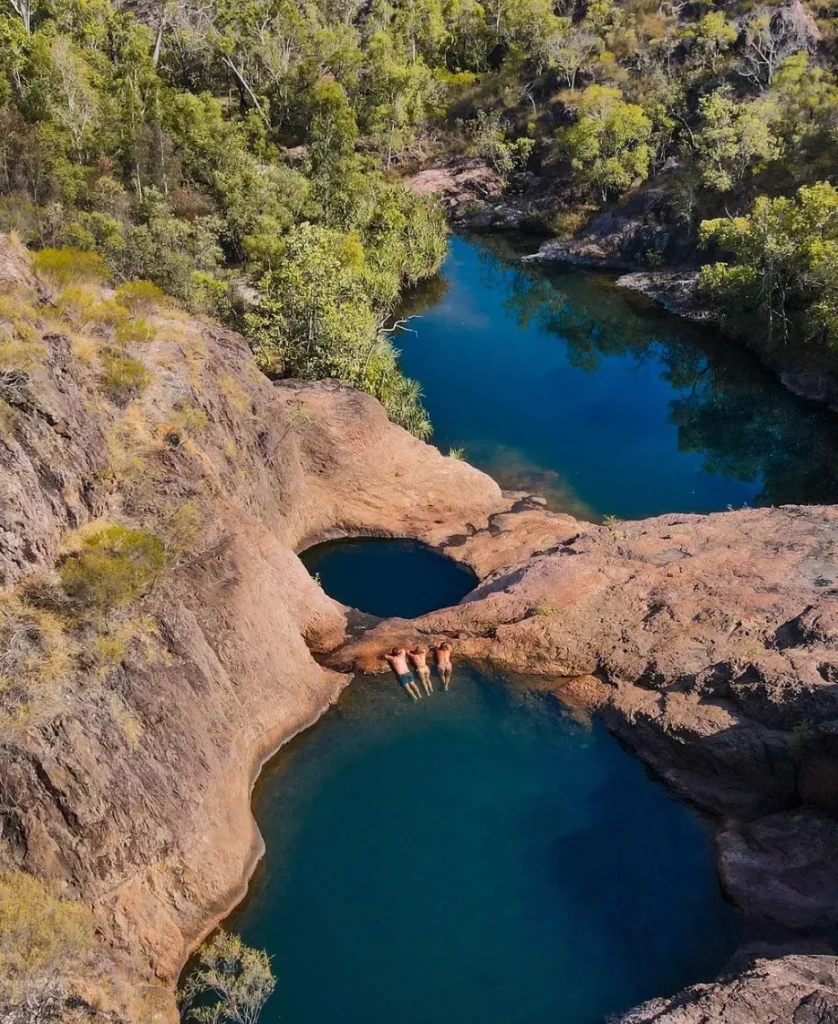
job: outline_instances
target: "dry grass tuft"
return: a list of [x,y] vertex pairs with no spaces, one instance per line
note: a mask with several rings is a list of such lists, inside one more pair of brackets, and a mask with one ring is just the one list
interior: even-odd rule
[[241,414],[250,415],[252,411],[250,396],[239,380],[227,373],[218,374],[217,380],[219,387],[232,407]]
[[54,611],[26,602],[24,587],[17,592],[0,595],[0,713],[8,719],[22,718],[28,711],[32,702],[55,690],[70,675],[78,648],[74,639],[69,635],[65,619]]

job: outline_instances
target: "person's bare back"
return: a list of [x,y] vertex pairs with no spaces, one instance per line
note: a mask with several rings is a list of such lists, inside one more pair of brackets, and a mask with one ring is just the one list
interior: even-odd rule
[[452,671],[451,655],[452,649],[450,645],[447,641],[443,641],[433,648],[437,670],[443,682],[444,689],[447,690],[450,682]]
[[433,691],[433,687],[430,668],[427,663],[427,650],[424,648],[416,647],[407,655],[412,666],[420,680],[427,695]]
[[385,654],[379,657],[387,661],[397,680],[405,689],[414,700],[421,699],[421,694],[408,664],[407,653],[404,648],[398,648],[394,647],[389,655]]

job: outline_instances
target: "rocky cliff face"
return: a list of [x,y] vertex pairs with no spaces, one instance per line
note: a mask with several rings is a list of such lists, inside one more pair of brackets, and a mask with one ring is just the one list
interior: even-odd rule
[[[249,811],[250,786],[264,758],[333,703],[353,670],[377,670],[377,653],[395,641],[455,637],[458,654],[529,676],[593,710],[673,786],[720,817],[719,846],[724,883],[755,929],[771,930],[774,957],[720,981],[639,1010],[625,1020],[832,1021],[817,1008],[835,1007],[835,959],[811,945],[835,923],[838,869],[834,853],[838,743],[838,510],[795,508],[661,519],[599,527],[546,511],[538,498],[502,494],[489,477],[415,440],[389,423],[376,401],[337,384],[271,384],[255,370],[243,339],[163,305],[147,315],[151,331],[125,345],[149,374],[146,389],[127,400],[102,392],[111,334],[94,315],[82,330],[30,274],[25,257],[8,245],[0,267],[6,294],[26,298],[30,340],[41,354],[1,390],[6,412],[0,437],[0,581],[15,601],[48,586],[78,531],[101,519],[153,525],[164,533],[187,512],[199,525],[169,558],[167,571],[120,624],[146,622],[114,652],[89,621],[62,669],[0,723],[0,815],[3,863],[21,866],[95,907],[100,942],[81,991],[138,1022],[174,1020],[173,986],[188,951],[241,896],[262,844]],[[415,537],[474,567],[481,583],[463,604],[411,622],[389,620],[364,633],[352,613],[327,598],[294,554],[321,539],[356,534]]]

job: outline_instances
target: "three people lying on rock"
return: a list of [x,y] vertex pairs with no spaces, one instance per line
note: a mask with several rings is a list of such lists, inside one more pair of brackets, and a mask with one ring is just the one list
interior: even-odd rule
[[[389,654],[380,655],[381,659],[386,660],[397,679],[413,700],[419,700],[423,695],[417,682],[417,677],[426,695],[433,693],[432,673],[427,661],[428,650],[417,646],[409,652],[402,648],[394,647]],[[448,690],[452,672],[451,654],[452,648],[446,640],[432,648],[436,670],[443,684],[443,689]]]

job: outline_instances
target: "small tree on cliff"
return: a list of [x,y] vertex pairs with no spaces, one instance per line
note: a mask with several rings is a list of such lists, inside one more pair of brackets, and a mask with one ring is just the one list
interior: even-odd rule
[[271,968],[270,957],[263,951],[249,947],[237,936],[220,931],[212,940],[200,948],[198,965],[190,975],[181,994],[182,1019],[200,1024],[255,1024],[275,987],[276,980]]
[[649,171],[652,152],[650,146],[652,124],[640,106],[626,102],[620,90],[609,86],[591,85],[583,91],[578,101],[576,122],[572,126],[558,130],[557,136],[579,178],[599,192],[603,201],[626,190],[635,179],[645,178]]
[[799,188],[795,198],[758,196],[747,216],[703,221],[700,227],[700,238],[705,245],[712,241],[736,259],[732,262],[718,262],[702,268],[700,282],[702,289],[721,306],[722,312],[733,326],[752,328],[755,316],[761,321],[769,340],[786,342],[799,333],[838,349],[838,189],[826,181]]

